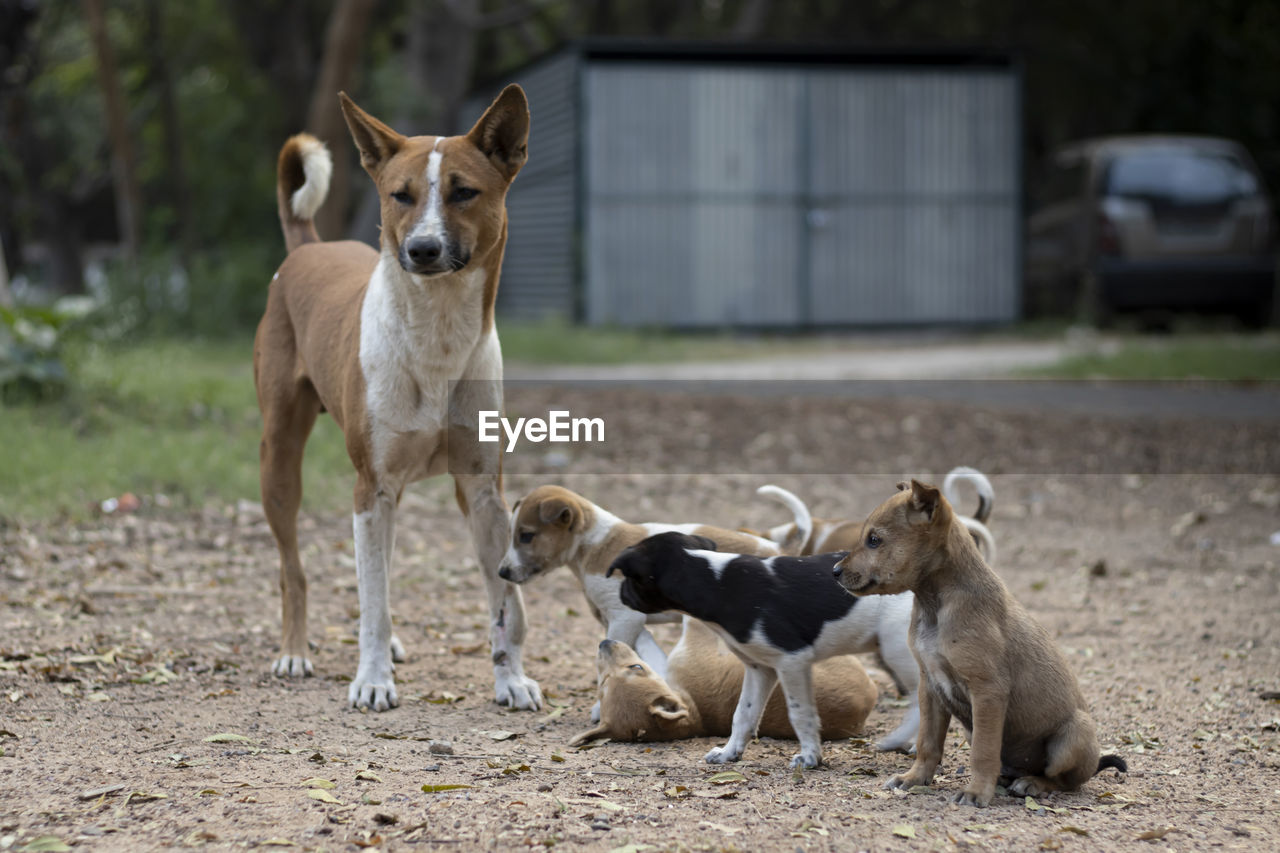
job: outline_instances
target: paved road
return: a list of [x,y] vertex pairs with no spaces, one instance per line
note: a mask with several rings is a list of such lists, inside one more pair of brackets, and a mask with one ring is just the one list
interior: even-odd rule
[[1028,380],[1006,378],[1015,371],[1055,364],[1073,351],[1066,342],[943,342],[928,340],[832,353],[782,356],[759,360],[601,366],[510,367],[507,381],[580,386],[602,383],[660,389],[769,396],[803,394],[857,398],[922,398],[1014,410],[1059,411],[1107,415],[1275,421],[1280,428],[1280,382],[1252,383],[1158,381]]

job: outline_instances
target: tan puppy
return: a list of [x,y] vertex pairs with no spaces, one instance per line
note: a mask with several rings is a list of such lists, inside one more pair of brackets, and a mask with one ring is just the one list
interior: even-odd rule
[[1105,767],[1128,770],[1124,760],[1110,754],[1100,759],[1095,727],[1069,665],[1045,629],[1025,611],[982,559],[972,538],[938,489],[914,481],[871,513],[853,550],[833,570],[844,589],[858,596],[915,592],[909,643],[919,663],[923,683],[919,692],[920,721],[915,762],[907,772],[893,776],[885,787],[906,789],[930,783],[940,761],[951,716],[960,719],[972,744],[972,779],[955,802],[982,807],[989,804],[999,778],[1010,779],[1009,792],[1020,796],[1075,789]]
[[[728,736],[743,682],[743,664],[706,624],[685,615],[682,636],[668,659],[668,679],[661,679],[629,646],[606,639],[600,643],[597,659],[601,713],[598,725],[573,737],[570,746],[605,737],[620,741],[661,741],[706,736]],[[877,690],[855,656],[842,656],[824,660],[814,667],[814,694],[821,721],[821,737],[829,741],[858,735],[877,698]],[[796,740],[781,690],[774,687],[759,725],[758,735]]]
[[304,447],[319,413],[328,412],[341,427],[355,474],[353,526],[360,612],[359,665],[347,691],[350,705],[382,711],[398,704],[392,664],[404,654],[391,629],[389,578],[397,506],[407,484],[448,471],[454,476],[457,502],[468,521],[488,592],[489,631],[498,703],[531,710],[541,706],[540,687],[522,671],[521,649],[526,626],[520,590],[497,576],[510,518],[502,495],[499,445],[478,443],[478,411],[502,409],[502,357],[493,318],[507,230],[506,191],[526,160],[530,115],[522,89],[509,85],[465,136],[403,136],[340,95],[345,120],[381,201],[381,251],[353,241],[320,242],[312,221],[328,190],[331,156],[316,138],[302,134],[287,141],[278,157],[278,212],[289,254],[274,276],[254,346],[255,381],[263,423],[259,470],[264,511],[279,548],[282,625],[281,651],[272,668],[277,676],[303,677],[313,673],[308,653],[306,585],[297,543],[296,520],[302,494],[301,466]]
[[[519,585],[542,573],[567,565],[583,589],[592,613],[606,630],[606,637],[632,647],[659,676],[666,677],[666,656],[645,627],[647,623],[674,622],[681,617],[675,613],[647,615],[623,605],[619,597],[622,577],[606,577],[607,570],[618,553],[656,533],[675,531],[710,537],[722,550],[766,556],[777,555],[778,547],[768,540],[751,534],[700,524],[628,523],[576,493],[558,486],[547,485],[536,488],[514,505],[510,544],[499,566],[499,577]],[[593,710],[592,721],[600,717]]]

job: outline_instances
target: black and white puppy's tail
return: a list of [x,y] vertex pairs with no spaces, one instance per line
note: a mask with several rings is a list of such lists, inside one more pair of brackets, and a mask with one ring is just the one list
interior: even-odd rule
[[951,504],[957,504],[956,486],[963,481],[971,484],[977,494],[978,506],[973,516],[957,515],[958,520],[965,525],[989,564],[994,564],[997,556],[995,540],[985,522],[990,518],[994,503],[994,489],[986,476],[976,469],[964,465],[950,470],[943,480],[942,493]]
[[[800,554],[811,536],[813,529],[812,517],[805,503],[791,492],[775,485],[767,485],[757,488],[757,494],[773,498],[788,508],[793,514],[794,524],[779,545],[780,552],[788,554]],[[777,540],[776,536],[770,535],[769,538]]]

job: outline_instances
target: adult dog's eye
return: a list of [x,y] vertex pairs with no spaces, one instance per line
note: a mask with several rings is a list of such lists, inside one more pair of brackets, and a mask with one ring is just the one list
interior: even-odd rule
[[413,197],[406,191],[398,191],[391,194],[392,199],[401,204],[408,205],[412,205],[414,201]]
[[527,544],[531,543],[535,536],[535,532],[531,531],[522,531],[519,535],[519,542],[522,544]]
[[479,194],[479,190],[473,188],[463,187],[456,187],[452,192],[450,196],[450,202],[457,203],[468,201],[475,197]]
[[640,664],[633,664],[629,666],[629,669],[634,671],[643,672],[645,668]]
[[878,548],[882,543],[882,539],[874,532],[869,532],[866,537],[865,541],[866,547],[873,549]]

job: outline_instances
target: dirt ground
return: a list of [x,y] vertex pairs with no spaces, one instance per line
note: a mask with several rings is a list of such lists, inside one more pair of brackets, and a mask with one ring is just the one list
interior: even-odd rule
[[286,682],[268,674],[280,627],[274,544],[254,502],[178,516],[144,496],[138,511],[76,524],[0,525],[0,850],[232,848],[455,850],[540,846],[595,850],[1280,849],[1280,545],[1280,437],[1274,424],[1189,419],[1178,422],[1004,412],[925,402],[735,397],[700,402],[658,392],[523,391],[507,407],[531,412],[555,402],[633,426],[627,445],[579,457],[543,453],[510,465],[508,499],[550,480],[572,487],[626,518],[762,526],[782,520],[782,509],[753,495],[758,484],[774,481],[803,495],[817,515],[863,517],[905,475],[936,479],[957,463],[983,467],[996,487],[997,571],[1067,652],[1098,723],[1104,747],[1128,759],[1128,775],[1106,771],[1080,791],[1031,802],[1000,794],[985,811],[950,804],[967,777],[967,748],[954,725],[940,775],[928,791],[886,792],[881,784],[910,761],[868,745],[895,725],[904,710],[883,673],[872,672],[883,693],[863,739],[825,744],[826,768],[795,774],[786,766],[795,744],[765,739],[750,745],[735,780],[716,785],[701,758],[715,738],[656,745],[609,743],[578,751],[565,743],[588,725],[599,629],[567,571],[534,580],[525,589],[530,625],[525,664],[549,700],[540,712],[510,712],[493,704],[481,579],[447,480],[418,485],[403,500],[392,585],[397,630],[411,657],[397,669],[401,707],[380,715],[346,709],[346,683],[356,668],[356,592],[349,516],[341,512],[303,516],[303,553],[310,580],[314,678]]

